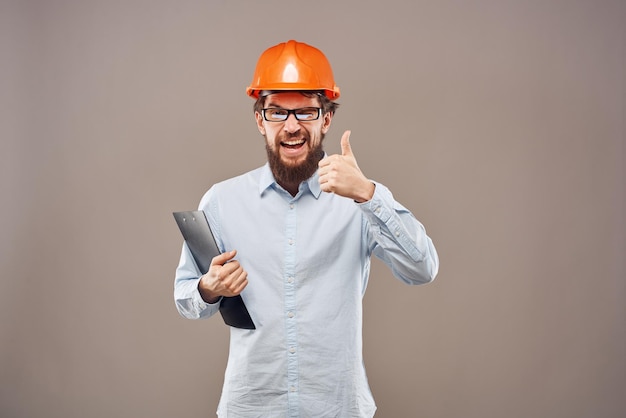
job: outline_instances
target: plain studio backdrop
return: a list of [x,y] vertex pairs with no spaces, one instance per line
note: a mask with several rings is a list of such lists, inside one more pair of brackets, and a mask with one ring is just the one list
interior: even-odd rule
[[264,164],[265,148],[253,121],[252,100],[244,94],[259,56],[266,47],[294,38],[324,50],[342,90],[341,105],[326,141],[328,153],[338,153],[342,131],[352,129],[351,144],[365,175],[383,183],[424,223],[439,252],[442,267],[435,283],[413,288],[396,281],[382,263],[375,261],[365,300],[365,362],[380,418],[497,418],[506,417],[621,418],[626,416],[625,118],[626,82],[626,3],[618,0],[341,1],[81,0],[3,0],[0,6],[0,237],[0,416],[4,418],[212,417],[217,406],[227,354],[228,330],[219,317],[193,322],[179,317],[173,302],[173,278],[183,241],[170,212],[196,208],[201,196],[213,183]]

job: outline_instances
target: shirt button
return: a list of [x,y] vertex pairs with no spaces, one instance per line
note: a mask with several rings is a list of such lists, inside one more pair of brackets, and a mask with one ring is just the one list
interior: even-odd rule
[[294,278],[292,277],[288,277],[288,280],[287,278],[288,283],[292,283],[294,282]]
[[293,354],[294,353],[296,352],[296,349],[293,347],[292,346],[289,350],[289,352]]
[[296,391],[296,387],[295,386],[291,386],[290,389],[291,392],[295,392]]
[[379,206],[378,208],[375,209],[375,213],[378,214],[380,214],[381,210]]
[[288,242],[289,245],[293,245],[294,241],[293,239],[289,239]]
[[294,207],[293,203],[292,205],[291,203],[289,206],[290,209],[293,209]]
[[295,316],[293,312],[288,312],[288,316],[289,318],[293,318]]

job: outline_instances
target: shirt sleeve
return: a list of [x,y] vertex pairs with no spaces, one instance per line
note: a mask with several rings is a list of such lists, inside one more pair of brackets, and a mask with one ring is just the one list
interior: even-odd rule
[[182,251],[179,264],[176,271],[174,286],[174,295],[177,311],[184,317],[190,319],[201,319],[210,317],[218,311],[221,300],[213,304],[209,304],[203,300],[198,289],[201,274],[186,243],[183,243]]
[[367,237],[370,251],[390,267],[395,277],[408,284],[422,284],[431,282],[438,275],[439,261],[437,253],[432,241],[426,233],[424,226],[415,218],[411,212],[399,203],[395,201],[390,190],[380,183],[373,182],[376,186],[374,194],[370,201],[359,204],[366,219],[364,226],[367,230],[363,236]]

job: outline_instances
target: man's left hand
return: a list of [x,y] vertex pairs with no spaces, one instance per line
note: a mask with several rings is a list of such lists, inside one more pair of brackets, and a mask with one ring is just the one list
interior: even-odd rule
[[319,179],[322,191],[336,194],[345,197],[350,198],[359,203],[362,203],[370,200],[374,193],[375,185],[365,177],[358,166],[349,142],[350,131],[346,131],[341,138],[341,145],[342,155],[330,155],[319,162]]

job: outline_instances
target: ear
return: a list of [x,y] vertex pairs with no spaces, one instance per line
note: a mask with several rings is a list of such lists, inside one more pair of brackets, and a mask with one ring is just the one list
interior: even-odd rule
[[266,130],[265,129],[263,116],[258,112],[255,112],[255,117],[258,129],[261,134],[264,135],[266,134]]
[[325,134],[327,133],[330,127],[332,121],[333,113],[331,112],[326,112],[328,113],[324,114],[323,119],[321,130],[322,133]]

